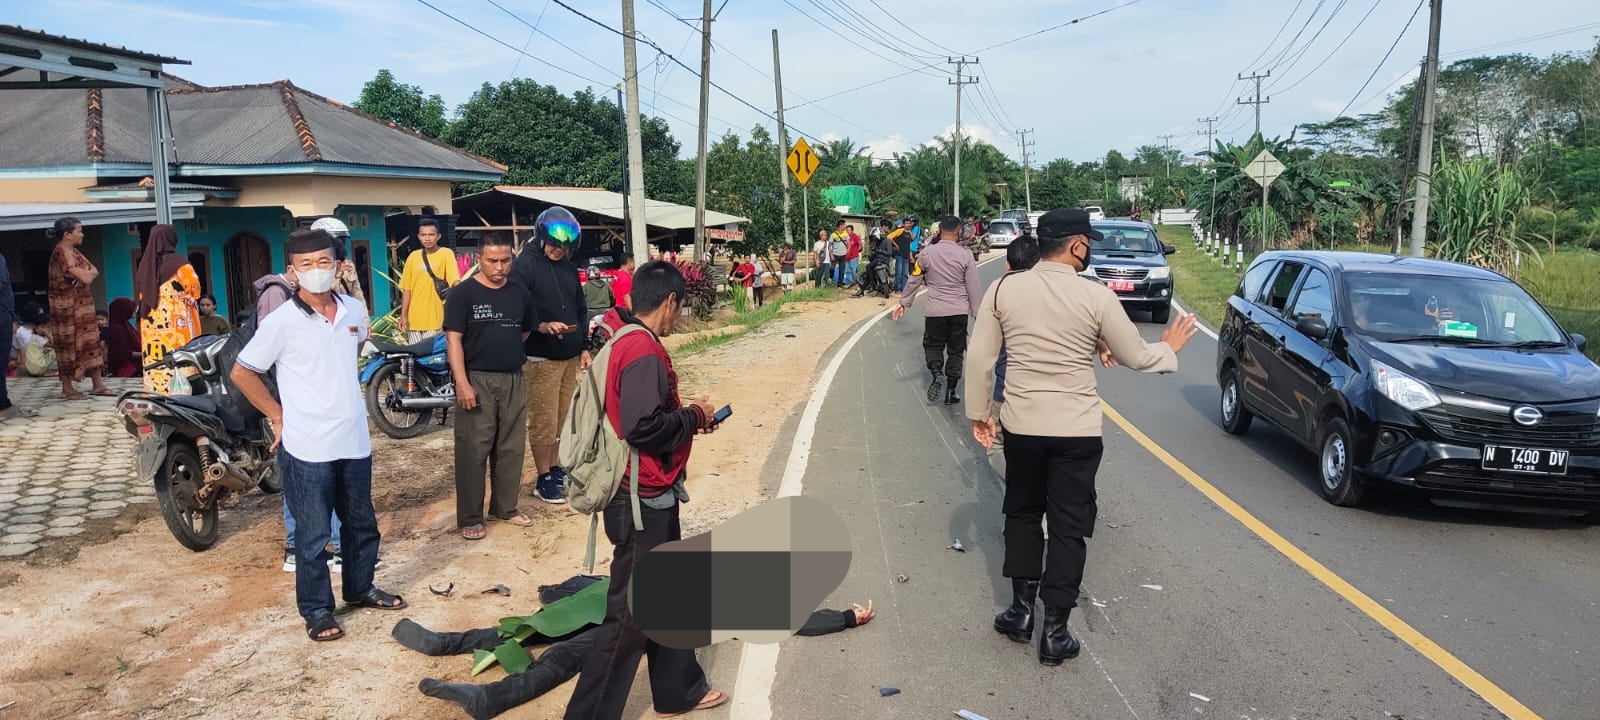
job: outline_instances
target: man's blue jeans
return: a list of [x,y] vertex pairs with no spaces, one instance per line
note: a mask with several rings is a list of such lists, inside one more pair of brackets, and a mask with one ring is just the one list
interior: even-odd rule
[[356,601],[372,589],[380,535],[371,497],[371,457],[315,463],[295,459],[286,449],[280,448],[277,459],[284,482],[284,495],[296,520],[294,543],[296,550],[296,600],[299,612],[305,618],[334,610],[335,603],[331,588],[328,545],[332,532],[330,514],[341,521],[340,535],[344,559],[342,594],[346,602]]
[[895,283],[894,288],[895,292],[902,292],[909,279],[910,263],[910,257],[905,257],[897,256],[894,263],[895,267]]
[[846,260],[844,267],[844,285],[854,284],[856,281],[857,270],[859,265],[859,258]]
[[845,280],[847,273],[846,267],[847,263],[843,258],[839,258],[833,264],[833,269],[832,280],[834,285],[842,287],[848,282]]
[[[285,546],[286,550],[292,550],[296,548],[296,522],[291,511],[287,494],[285,494],[283,501],[283,519],[286,530],[286,539]],[[341,523],[336,515],[331,517],[331,527],[330,532],[334,554],[338,556],[342,547],[340,535],[341,531]]]

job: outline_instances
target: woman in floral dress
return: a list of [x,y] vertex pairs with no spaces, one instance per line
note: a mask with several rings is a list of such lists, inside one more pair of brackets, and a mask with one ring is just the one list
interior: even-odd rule
[[[152,228],[148,242],[135,273],[143,348],[141,361],[147,365],[162,360],[170,350],[184,346],[201,332],[197,304],[201,291],[199,279],[194,269],[177,250],[177,232],[171,224],[159,224]],[[165,367],[145,372],[145,390],[166,394],[170,392],[174,371]]]
[[99,396],[113,396],[117,394],[104,384],[101,371],[105,362],[101,347],[100,330],[90,287],[100,273],[79,249],[84,240],[83,225],[77,218],[65,217],[57,220],[48,237],[58,241],[50,256],[48,271],[48,302],[50,313],[50,336],[53,340],[63,397],[70,400],[81,400],[87,397],[74,387],[74,383],[88,377],[92,382],[91,394]]

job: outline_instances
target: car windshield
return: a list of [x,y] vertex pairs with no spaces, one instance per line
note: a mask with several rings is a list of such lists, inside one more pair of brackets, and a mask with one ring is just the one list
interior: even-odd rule
[[1104,239],[1091,242],[1091,252],[1096,254],[1113,253],[1158,253],[1162,251],[1161,244],[1149,230],[1143,228],[1099,227]]
[[1096,212],[1102,212],[1102,208],[1099,206],[1088,206],[1084,208],[1085,212],[1093,213]]
[[1565,344],[1565,336],[1540,305],[1522,288],[1511,281],[1441,276],[1373,273],[1349,273],[1344,276],[1351,312],[1349,326],[1378,340],[1393,342],[1430,341],[1490,345],[1512,345]]
[[998,233],[1002,232],[1009,233],[1014,233],[1017,229],[1013,222],[1006,220],[998,220],[991,223],[987,229],[991,232]]

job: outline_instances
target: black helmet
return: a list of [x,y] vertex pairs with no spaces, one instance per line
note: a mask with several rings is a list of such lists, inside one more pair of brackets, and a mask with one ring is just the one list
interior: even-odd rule
[[581,227],[574,215],[564,207],[556,206],[548,209],[539,215],[535,224],[535,236],[543,246],[552,245],[570,251],[578,246],[581,233]]

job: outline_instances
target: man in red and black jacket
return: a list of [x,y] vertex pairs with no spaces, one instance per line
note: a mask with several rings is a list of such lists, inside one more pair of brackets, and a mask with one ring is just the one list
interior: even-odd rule
[[[728,696],[711,688],[693,650],[660,647],[637,627],[628,606],[631,575],[639,559],[654,548],[682,538],[678,505],[689,500],[683,485],[694,436],[713,431],[711,406],[704,396],[685,406],[679,397],[678,377],[660,338],[669,334],[682,312],[687,283],[679,269],[669,263],[657,261],[642,265],[634,275],[633,311],[615,306],[603,317],[599,334],[609,339],[625,324],[639,324],[650,332],[634,332],[615,340],[609,355],[605,404],[608,419],[623,440],[639,453],[639,478],[624,477],[615,499],[602,511],[605,531],[614,548],[605,620],[598,630],[593,653],[587,658],[565,717],[569,720],[621,720],[640,658],[649,653],[653,704],[659,714],[674,714],[721,705]],[[630,495],[638,491],[643,530],[634,530]]]

